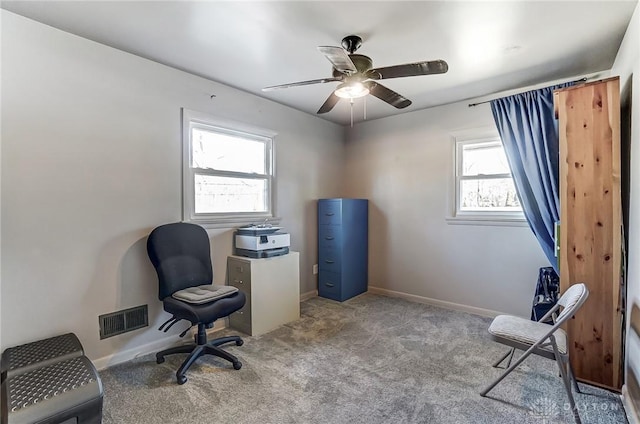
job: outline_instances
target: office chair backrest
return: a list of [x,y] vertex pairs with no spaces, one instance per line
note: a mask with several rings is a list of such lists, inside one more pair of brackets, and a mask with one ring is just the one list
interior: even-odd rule
[[569,287],[558,301],[558,305],[563,307],[563,309],[558,316],[556,323],[562,322],[574,315],[574,312],[581,307],[586,300],[589,294],[589,291],[584,283],[578,283]]
[[159,283],[159,299],[162,300],[177,291],[190,287],[211,284],[213,279],[213,273],[210,254],[210,242],[206,230],[200,226],[187,223],[173,223],[160,226],[154,229],[148,237],[147,246],[148,255],[158,275]]

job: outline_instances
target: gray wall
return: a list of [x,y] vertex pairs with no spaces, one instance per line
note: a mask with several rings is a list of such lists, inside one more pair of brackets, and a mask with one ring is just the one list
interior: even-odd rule
[[[277,210],[283,225],[292,235],[292,249],[301,251],[301,294],[316,289],[316,279],[310,271],[317,258],[315,199],[339,193],[343,163],[343,128],[275,103],[46,26],[2,10],[2,250],[2,348],[68,331],[78,334],[90,359],[101,358],[100,366],[167,342],[156,329],[166,317],[157,298],[157,280],[146,256],[146,235],[158,224],[181,220],[181,106],[276,131]],[[102,341],[98,337],[98,314],[149,303],[151,327]],[[226,257],[232,250],[231,229],[211,230],[215,282],[224,283]]]
[[500,311],[529,316],[538,268],[548,263],[531,230],[526,226],[451,225],[446,219],[450,212],[454,166],[453,134],[484,133],[495,125],[488,105],[470,108],[463,102],[362,123],[354,127],[346,145],[346,168],[347,196],[370,198],[370,285],[392,291],[411,294],[420,297],[493,311]]

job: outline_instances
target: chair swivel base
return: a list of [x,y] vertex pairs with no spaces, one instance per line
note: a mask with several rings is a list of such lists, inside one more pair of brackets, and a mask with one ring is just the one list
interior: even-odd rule
[[176,373],[177,381],[180,385],[186,383],[187,379],[185,375],[190,366],[201,356],[207,354],[216,356],[231,362],[235,370],[241,369],[242,364],[237,357],[218,347],[219,346],[228,343],[233,342],[238,346],[242,346],[244,342],[239,336],[232,336],[215,339],[208,342],[206,340],[205,326],[201,324],[198,327],[198,334],[195,336],[197,343],[193,343],[170,348],[157,353],[156,356],[156,361],[159,365],[165,361],[164,356],[180,353],[189,353],[189,355],[182,364]]

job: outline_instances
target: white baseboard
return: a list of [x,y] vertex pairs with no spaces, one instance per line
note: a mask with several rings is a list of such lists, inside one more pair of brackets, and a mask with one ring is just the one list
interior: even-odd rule
[[391,297],[395,297],[418,303],[427,304],[440,307],[447,309],[465,312],[487,317],[493,318],[504,313],[496,311],[466,305],[430,298],[376,287],[369,286],[368,291],[374,294],[378,294]]
[[319,295],[317,290],[313,290],[305,293],[302,293],[300,296],[300,302],[303,302]]
[[[191,329],[182,339],[176,334],[165,337],[137,347],[117,352],[92,361],[95,367],[100,371],[112,366],[132,360],[138,357],[157,352],[181,344],[193,343],[195,334],[194,329]],[[226,320],[216,321],[214,328],[206,330],[208,339],[215,338],[215,333],[227,328]]]
[[92,361],[94,365],[99,371],[118,364],[137,358],[137,357],[163,350],[177,344],[182,340],[192,340],[189,338],[182,339],[177,335],[171,335],[152,342],[129,349],[124,350],[96,359]]
[[632,405],[626,385],[623,385],[621,398],[626,414],[629,424],[640,424],[640,417],[637,415],[639,411],[635,411],[634,406]]

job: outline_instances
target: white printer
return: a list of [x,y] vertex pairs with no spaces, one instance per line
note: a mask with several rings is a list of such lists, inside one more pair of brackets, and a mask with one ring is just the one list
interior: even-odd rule
[[268,224],[262,225],[252,225],[238,228],[234,236],[235,255],[253,258],[264,258],[289,254],[290,236],[288,233],[279,232],[282,227],[275,227]]

